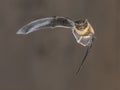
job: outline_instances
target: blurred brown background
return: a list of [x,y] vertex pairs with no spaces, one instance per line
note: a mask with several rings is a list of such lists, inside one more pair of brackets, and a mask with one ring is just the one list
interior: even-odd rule
[[[120,39],[119,41],[120,35],[120,0],[0,0],[0,42],[0,90],[120,90]],[[85,48],[78,44],[76,42],[74,37],[69,29],[55,28],[57,29],[47,29],[38,31],[30,34],[26,36],[22,35],[16,35],[17,30],[27,23],[31,21],[40,18],[47,17],[50,16],[66,16],[71,18],[74,20],[81,18],[87,18],[92,24],[95,30],[97,39],[95,41],[91,52],[87,58],[83,68],[77,77],[75,74],[78,68],[82,58],[85,52]]]

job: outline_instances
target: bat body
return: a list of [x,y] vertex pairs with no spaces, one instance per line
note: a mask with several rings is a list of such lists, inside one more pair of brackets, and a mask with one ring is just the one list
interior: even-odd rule
[[79,72],[88,54],[89,50],[91,47],[94,37],[94,30],[91,25],[88,21],[87,19],[81,19],[76,21],[72,21],[72,20],[66,17],[56,16],[52,16],[54,17],[49,17],[36,20],[31,22],[24,26],[20,29],[18,30],[17,34],[28,34],[35,31],[42,29],[49,28],[54,28],[58,27],[67,28],[71,29],[74,36],[77,42],[83,46],[88,46],[86,53],[78,70],[77,73]]

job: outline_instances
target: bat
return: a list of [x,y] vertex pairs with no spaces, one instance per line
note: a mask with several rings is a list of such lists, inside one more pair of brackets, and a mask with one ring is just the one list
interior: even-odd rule
[[18,30],[16,34],[23,34],[25,35],[35,31],[47,28],[56,28],[58,27],[67,28],[71,29],[74,36],[77,42],[78,43],[85,47],[87,47],[87,49],[84,57],[77,72],[76,71],[76,75],[80,70],[87,56],[89,51],[92,46],[93,40],[95,37],[95,33],[93,28],[90,23],[89,23],[87,19],[81,19],[74,21],[66,17],[58,16],[51,16],[53,17],[48,17],[40,19],[35,20],[29,23]]

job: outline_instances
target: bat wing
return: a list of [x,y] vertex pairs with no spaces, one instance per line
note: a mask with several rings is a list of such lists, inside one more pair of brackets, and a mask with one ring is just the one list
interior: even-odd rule
[[59,27],[68,28],[72,28],[75,24],[73,21],[65,17],[53,16],[55,17],[51,17],[39,19],[31,22],[24,26],[20,29],[18,30],[17,34],[28,34],[34,31],[35,31],[45,28],[52,28]]

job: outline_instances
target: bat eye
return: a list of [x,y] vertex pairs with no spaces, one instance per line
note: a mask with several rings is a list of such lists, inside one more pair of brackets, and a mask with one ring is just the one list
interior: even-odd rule
[[80,25],[84,25],[85,24],[85,20],[81,20],[80,23]]

